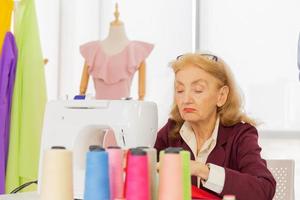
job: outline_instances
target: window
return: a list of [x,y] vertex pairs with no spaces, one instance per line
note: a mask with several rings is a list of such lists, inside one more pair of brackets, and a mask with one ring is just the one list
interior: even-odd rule
[[300,130],[300,83],[298,79],[299,73],[297,67],[297,46],[300,29],[300,2],[291,0],[285,1],[276,1],[268,0],[264,1],[254,0],[250,1],[228,0],[221,1],[213,0],[200,2],[200,28],[199,43],[200,49],[209,50],[224,58],[232,69],[239,85],[242,89],[245,95],[246,105],[245,104],[246,111],[263,123],[262,128],[270,130]]

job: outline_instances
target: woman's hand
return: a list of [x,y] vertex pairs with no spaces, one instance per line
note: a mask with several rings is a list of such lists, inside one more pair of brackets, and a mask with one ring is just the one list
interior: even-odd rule
[[195,160],[191,160],[190,163],[191,175],[200,177],[202,179],[206,181],[208,179],[209,171],[209,167],[206,165],[202,163],[194,161]]

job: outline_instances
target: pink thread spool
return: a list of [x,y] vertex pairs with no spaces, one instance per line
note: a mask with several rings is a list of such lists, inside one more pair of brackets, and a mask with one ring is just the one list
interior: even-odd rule
[[147,153],[148,161],[149,180],[150,194],[150,199],[153,200],[157,200],[158,197],[156,196],[158,195],[157,192],[158,188],[157,179],[157,152],[155,148],[151,148],[146,146],[142,146],[140,147],[136,147],[142,149]]
[[163,157],[161,158],[162,164],[160,167],[159,176],[159,200],[183,200],[183,186],[182,161],[179,148],[167,148],[164,153]]
[[148,165],[148,160],[146,152],[141,149],[131,149],[128,158],[127,170],[126,179],[126,183],[127,183],[125,192],[127,200],[150,200],[149,180]]
[[110,182],[111,200],[112,200],[124,197],[123,196],[123,189],[124,185],[123,180],[123,151],[120,147],[116,146],[109,146],[106,151],[108,152],[109,158],[109,170]]

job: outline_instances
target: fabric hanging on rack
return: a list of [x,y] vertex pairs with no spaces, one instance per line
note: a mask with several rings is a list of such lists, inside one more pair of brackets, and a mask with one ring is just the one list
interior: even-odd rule
[[16,66],[18,53],[16,44],[14,36],[11,32],[7,32],[4,41],[2,49],[2,53],[0,59],[0,194],[3,194],[5,191],[5,178],[8,149],[9,135],[10,123],[11,103],[14,84],[15,78]]
[[[17,45],[19,50],[19,54],[16,73],[15,87],[14,88],[11,115],[10,138],[8,160],[6,176],[6,192],[9,192],[20,185],[29,181],[37,180],[38,170],[38,165],[40,146],[40,138],[42,130],[44,112],[46,100],[46,92],[44,66],[39,34],[34,0],[21,0],[15,12],[15,34]],[[25,191],[31,191],[36,189],[36,185],[34,188],[30,187]]]
[[0,54],[1,56],[1,51],[4,39],[6,32],[10,31],[11,17],[12,12],[13,8],[13,0],[0,0]]

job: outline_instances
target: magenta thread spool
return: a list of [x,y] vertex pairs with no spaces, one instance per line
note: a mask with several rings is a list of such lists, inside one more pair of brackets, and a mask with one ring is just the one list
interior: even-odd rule
[[127,185],[126,186],[126,192],[125,190],[126,198],[128,200],[150,200],[150,194],[148,166],[148,162],[147,153],[141,149],[131,149],[128,158],[126,181]]
[[159,200],[183,200],[183,176],[182,159],[180,154],[181,148],[167,148],[164,152],[164,154],[161,159],[161,164],[159,174],[159,192],[158,190],[159,196]]
[[123,172],[123,151],[120,147],[116,146],[111,146],[106,149],[107,153],[108,151],[109,161],[109,172],[110,182],[111,200],[113,200],[124,197],[123,196],[123,186],[124,188],[123,177],[124,173]]

